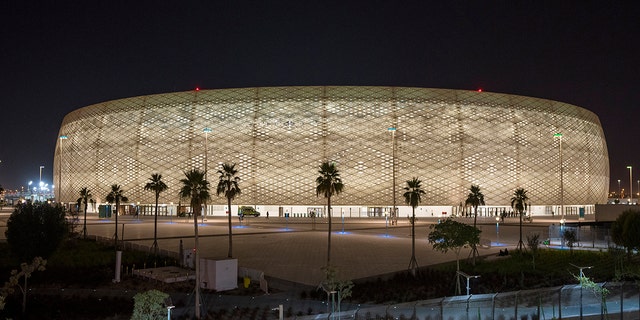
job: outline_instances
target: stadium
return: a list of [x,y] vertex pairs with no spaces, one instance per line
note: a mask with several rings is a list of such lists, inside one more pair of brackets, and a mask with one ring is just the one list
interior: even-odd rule
[[415,215],[424,216],[460,214],[469,210],[463,206],[471,184],[480,185],[486,204],[480,208],[480,215],[491,216],[510,208],[510,200],[516,188],[525,188],[530,199],[529,215],[559,215],[563,206],[565,214],[592,213],[595,203],[606,203],[609,180],[609,163],[606,141],[597,115],[580,107],[550,100],[506,94],[460,90],[396,87],[319,86],[315,87],[273,87],[203,90],[150,95],[114,100],[83,107],[66,115],[61,125],[54,156],[54,178],[57,199],[64,203],[76,203],[81,188],[89,188],[97,205],[103,204],[112,184],[120,184],[131,208],[147,212],[155,201],[154,192],[142,189],[153,173],[160,173],[169,188],[160,195],[161,214],[176,214],[188,200],[178,198],[178,190],[185,171],[193,169],[207,170],[207,177],[212,185],[212,197],[206,208],[207,215],[226,215],[226,198],[215,195],[220,163],[236,163],[242,193],[233,202],[232,213],[240,206],[252,206],[260,212],[270,211],[272,215],[308,216],[311,212],[324,216],[326,200],[315,192],[319,166],[324,160],[336,163],[345,186],[342,194],[332,197],[333,216],[376,217],[389,215],[395,203],[401,217],[410,214],[412,208],[404,204],[403,189],[408,179],[419,178],[425,191]]

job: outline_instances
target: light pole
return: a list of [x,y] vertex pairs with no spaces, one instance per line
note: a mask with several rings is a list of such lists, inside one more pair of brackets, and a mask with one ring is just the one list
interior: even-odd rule
[[630,184],[629,201],[629,205],[632,205],[633,196],[632,181],[632,166],[627,166],[627,169],[629,169],[630,180]]
[[496,232],[497,240],[496,245],[499,245],[500,243],[499,233],[499,229],[500,217],[498,216],[497,215],[495,219],[496,221]]
[[582,301],[583,303],[582,294],[582,281],[584,277],[584,275],[583,270],[592,268],[593,266],[584,267],[580,267],[571,263],[569,264],[579,269],[579,275],[581,283],[580,284],[580,319],[583,319],[583,306]]
[[[466,278],[466,295],[468,296],[470,293],[470,279],[473,278],[478,278],[481,276],[479,275],[469,275],[461,271],[457,271],[457,274],[462,277]],[[459,283],[458,281],[458,285],[459,287]]]
[[57,199],[59,203],[62,203],[61,198],[62,186],[61,182],[62,170],[62,159],[63,161],[62,152],[62,144],[64,140],[68,139],[68,136],[64,135],[60,135],[59,140],[60,138],[59,149],[59,171],[58,176],[59,180],[57,185],[58,195]]
[[395,169],[396,171],[395,164],[395,155],[396,151],[395,144],[395,136],[396,128],[394,127],[389,127],[388,130],[391,134],[392,138],[392,181],[393,185],[392,190],[393,199],[392,216],[392,221],[396,221],[396,196],[396,184]]
[[617,180],[618,184],[618,198],[621,198],[621,180],[619,179]]
[[560,192],[561,212],[561,219],[564,220],[564,204],[563,183],[563,161],[562,144],[562,140],[563,134],[561,133],[556,133],[555,135],[554,133],[554,138],[558,138],[559,140],[559,147],[560,169]]
[[[207,177],[208,169],[208,133],[212,132],[212,129],[208,127],[204,127],[203,131],[205,135],[205,171],[204,169],[205,175],[205,181],[208,181]],[[204,211],[202,219],[202,223],[204,223],[204,217],[207,213],[207,208],[206,199],[204,202]]]
[[44,169],[44,166],[41,165],[39,168],[39,180],[38,189],[39,187],[37,194],[38,200],[40,200],[40,195],[41,195],[43,190],[42,173],[42,169]]

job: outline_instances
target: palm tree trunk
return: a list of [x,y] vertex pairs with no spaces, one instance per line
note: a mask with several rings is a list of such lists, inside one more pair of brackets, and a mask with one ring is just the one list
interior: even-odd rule
[[84,216],[83,231],[83,238],[86,239],[87,235],[86,221],[87,213],[87,204],[85,200],[84,212]]
[[[473,244],[472,247],[472,265],[475,266],[476,262],[476,257],[480,255],[479,254],[477,248],[477,244]],[[477,206],[474,206],[474,228],[476,228],[477,222]]]
[[518,247],[517,245],[518,250],[522,251],[524,246],[522,238],[522,212],[519,212],[519,238]]
[[331,242],[332,224],[331,203],[331,196],[327,197],[328,205],[328,241],[327,262],[327,267],[331,266],[330,259],[331,261]]
[[200,320],[200,293],[199,288],[200,280],[199,245],[198,228],[196,211],[195,210],[193,215],[194,219],[194,237],[195,259],[195,274],[196,278],[195,285],[195,318]]
[[158,252],[157,235],[157,227],[158,211],[158,207],[159,193],[156,192],[155,203],[155,208],[154,227],[154,241],[152,247],[153,252],[156,256]]
[[412,246],[412,254],[409,266],[409,269],[414,277],[416,276],[416,270],[418,266],[417,261],[415,255],[415,207],[413,207],[411,226]]
[[227,198],[228,200],[228,212],[229,210],[228,219],[228,258],[232,258],[232,221],[231,217],[232,213],[231,206],[231,198]]
[[115,216],[115,239],[114,243],[115,247],[115,250],[118,251],[118,213],[119,201],[116,201]]
[[477,206],[475,206],[474,209],[474,228],[476,228],[477,220]]

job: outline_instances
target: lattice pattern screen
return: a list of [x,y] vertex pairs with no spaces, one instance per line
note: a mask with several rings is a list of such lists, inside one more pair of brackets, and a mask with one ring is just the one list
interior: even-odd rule
[[[606,141],[597,116],[582,108],[549,100],[483,92],[435,89],[376,87],[275,87],[194,91],[144,96],[105,102],[76,110],[65,117],[60,130],[68,139],[58,141],[54,162],[54,180],[60,186],[62,202],[75,201],[81,188],[88,187],[97,199],[103,201],[112,183],[120,184],[131,202],[154,203],[153,193],[142,189],[152,173],[161,173],[170,190],[161,195],[160,201],[178,203],[179,182],[185,170],[205,167],[205,150],[208,151],[208,179],[216,185],[218,164],[224,162],[236,162],[241,181],[242,194],[234,203],[266,205],[322,205],[325,200],[315,196],[315,182],[319,164],[324,160],[336,161],[346,186],[344,193],[332,200],[338,205],[388,206],[392,204],[393,142],[396,146],[395,166],[397,203],[402,204],[402,187],[414,176],[422,179],[426,194],[421,205],[456,205],[463,201],[471,184],[480,185],[488,205],[506,205],[517,186],[527,189],[533,205],[560,204],[560,141],[553,138],[554,133],[563,132],[564,203],[569,205],[602,203],[606,201],[609,171]],[[226,200],[214,196],[211,204],[224,204]],[[393,138],[388,127],[397,127]],[[212,128],[212,132],[204,134],[204,127]]]

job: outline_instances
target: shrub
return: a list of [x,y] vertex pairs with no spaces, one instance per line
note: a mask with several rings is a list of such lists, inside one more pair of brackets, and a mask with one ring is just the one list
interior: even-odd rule
[[68,233],[68,227],[65,217],[65,211],[63,207],[57,204],[53,205],[46,203],[38,203],[34,204],[29,202],[17,206],[7,221],[7,229],[5,233],[10,249],[11,253],[22,261],[30,261],[37,256],[48,258],[59,246]]

